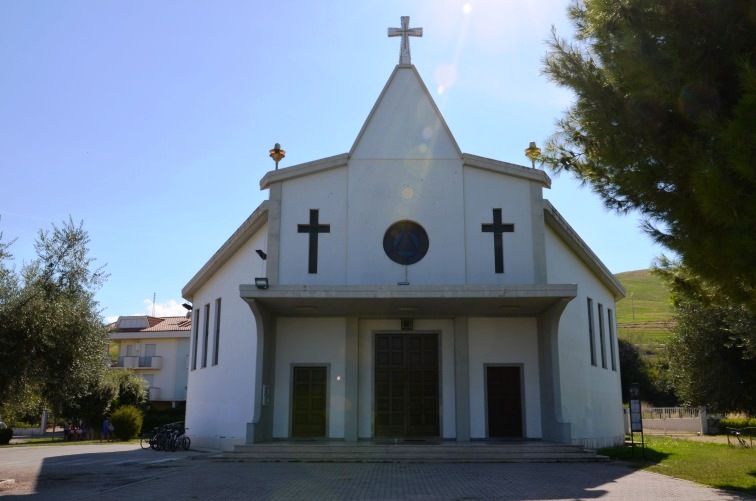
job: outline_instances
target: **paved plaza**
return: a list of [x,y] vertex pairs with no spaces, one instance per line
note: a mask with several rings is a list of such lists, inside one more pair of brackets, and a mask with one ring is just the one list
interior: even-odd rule
[[578,499],[627,500],[683,500],[687,501],[732,500],[752,500],[756,498],[726,492],[652,473],[635,471],[619,462],[590,463],[470,464],[330,463],[265,463],[220,461],[209,452],[163,453],[140,451],[114,451],[104,455],[95,453],[45,459],[35,470],[36,480],[0,489],[0,495],[7,499],[69,500],[82,499],[135,500],[395,500],[570,500]]
[[192,468],[159,479],[116,489],[107,493],[107,499],[128,500],[136,499],[275,500],[570,500],[576,499],[640,500],[720,500],[753,499],[722,492],[695,484],[651,473],[634,471],[620,464],[353,464],[284,463],[222,463],[204,462]]

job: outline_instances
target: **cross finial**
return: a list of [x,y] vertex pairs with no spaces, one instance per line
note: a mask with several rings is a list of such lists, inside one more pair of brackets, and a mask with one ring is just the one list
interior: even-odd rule
[[409,42],[409,36],[423,37],[423,28],[409,28],[409,16],[401,16],[401,28],[388,28],[388,36],[391,37],[402,36],[401,44],[399,65],[407,65],[411,64],[411,60]]

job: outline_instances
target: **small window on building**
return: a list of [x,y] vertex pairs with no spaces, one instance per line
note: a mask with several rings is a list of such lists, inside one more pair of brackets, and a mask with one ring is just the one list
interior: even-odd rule
[[594,333],[593,306],[593,301],[591,298],[587,298],[588,327],[589,341],[590,355],[591,365],[596,366],[595,342]]
[[194,316],[192,326],[193,336],[192,343],[192,353],[191,370],[196,370],[197,362],[198,339],[199,321],[199,309],[194,309]]
[[212,364],[217,366],[219,359],[219,347],[220,333],[221,311],[221,298],[217,298],[215,302],[216,309],[215,314],[214,336],[213,349],[213,353]]
[[607,369],[607,365],[605,343],[605,330],[603,310],[603,306],[600,302],[598,305],[599,331],[600,347],[601,363],[602,361],[602,368]]
[[608,315],[609,342],[610,348],[610,354],[612,370],[617,372],[616,357],[615,351],[614,322],[614,317],[612,309],[607,309]]
[[203,336],[203,348],[201,368],[205,368],[207,366],[208,352],[209,328],[209,321],[210,305],[206,304],[204,308]]

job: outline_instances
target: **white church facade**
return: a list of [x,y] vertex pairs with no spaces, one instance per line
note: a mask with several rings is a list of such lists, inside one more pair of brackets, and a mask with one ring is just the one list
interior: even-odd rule
[[614,302],[624,297],[624,289],[543,195],[551,179],[541,170],[462,153],[415,67],[410,62],[406,36],[412,34],[403,23],[402,56],[348,153],[268,172],[259,183],[270,195],[183,288],[182,295],[193,304],[186,421],[193,444],[227,450],[238,444],[302,438],[340,440],[424,439],[466,441],[520,438],[599,447],[621,444],[624,436]]

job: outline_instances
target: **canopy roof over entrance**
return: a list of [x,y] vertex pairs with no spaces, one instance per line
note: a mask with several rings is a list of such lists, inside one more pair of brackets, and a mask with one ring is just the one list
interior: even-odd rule
[[394,318],[407,317],[441,317],[470,316],[491,317],[532,316],[541,314],[557,303],[572,300],[577,294],[577,284],[434,286],[296,286],[271,285],[268,289],[261,289],[253,284],[241,284],[240,297],[250,303],[256,303],[274,315],[283,317],[350,316]]

